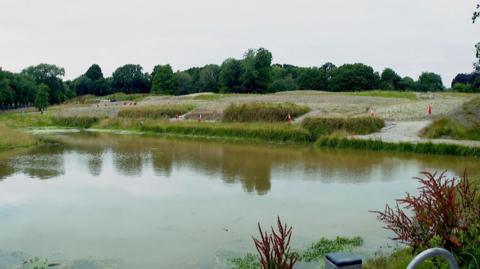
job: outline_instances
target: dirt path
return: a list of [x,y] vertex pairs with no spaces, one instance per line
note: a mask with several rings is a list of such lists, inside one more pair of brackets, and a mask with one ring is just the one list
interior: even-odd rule
[[429,125],[431,121],[427,120],[422,121],[401,121],[387,122],[385,127],[381,130],[381,132],[368,135],[363,135],[353,136],[353,138],[362,139],[368,139],[381,140],[385,142],[412,142],[416,143],[421,142],[426,142],[450,144],[454,144],[467,146],[474,147],[480,147],[480,141],[461,140],[445,139],[429,139],[420,137],[421,130]]

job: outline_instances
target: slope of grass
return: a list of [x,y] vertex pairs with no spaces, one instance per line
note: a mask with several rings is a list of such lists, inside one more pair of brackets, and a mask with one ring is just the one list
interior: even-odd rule
[[310,111],[308,107],[290,103],[275,103],[253,102],[254,103],[236,104],[232,104],[224,110],[223,119],[224,122],[286,122],[289,114],[293,118],[304,114]]
[[20,130],[9,127],[4,123],[0,123],[0,150],[4,150],[11,149],[28,147],[33,145],[37,143],[37,140],[29,134],[24,132]]
[[160,119],[166,119],[175,117],[177,115],[182,115],[194,109],[195,106],[188,104],[183,104],[179,105],[173,105],[141,107],[129,108],[119,111],[118,116],[122,118],[139,118]]
[[304,119],[302,123],[302,127],[310,131],[311,134],[316,138],[334,133],[343,131],[349,134],[368,134],[380,131],[385,125],[384,120],[377,117],[359,117],[355,118],[308,118]]
[[448,138],[464,140],[480,140],[480,96],[467,102],[460,108],[449,115],[435,120],[428,127],[423,130],[423,136],[429,138]]

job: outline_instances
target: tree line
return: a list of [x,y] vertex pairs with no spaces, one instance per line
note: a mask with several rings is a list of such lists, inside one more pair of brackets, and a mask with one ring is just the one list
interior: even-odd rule
[[423,72],[417,80],[409,77],[401,77],[393,69],[388,68],[379,73],[369,66],[361,63],[343,65],[338,67],[331,63],[327,63],[319,67],[301,67],[285,64],[272,64],[272,53],[263,48],[255,50],[251,49],[247,51],[242,59],[227,58],[221,65],[209,64],[202,67],[193,67],[186,70],[175,72],[169,64],[155,66],[151,74],[144,72],[140,65],[125,65],[115,70],[111,77],[104,78],[99,65],[92,65],[85,74],[70,82],[70,86],[74,89],[77,95],[91,94],[96,95],[105,95],[118,92],[131,93],[152,93],[157,94],[180,95],[202,92],[229,93],[268,93],[301,89],[306,90],[335,91],[358,91],[378,89],[392,90],[435,91],[443,90],[444,88],[440,75],[429,72]]
[[[437,91],[445,90],[440,75],[426,71],[416,79],[407,76],[403,77],[389,67],[378,73],[370,66],[361,63],[345,64],[338,67],[330,62],[317,67],[302,67],[285,64],[272,64],[272,53],[265,48],[247,50],[241,59],[227,58],[221,65],[209,64],[202,67],[194,67],[181,71],[174,71],[169,64],[155,66],[151,73],[145,72],[141,65],[127,64],[116,69],[111,76],[105,77],[99,65],[93,63],[84,74],[73,80],[64,81],[65,69],[54,65],[42,64],[28,67],[18,73],[0,70],[0,109],[6,109],[34,105],[41,108],[49,104],[57,104],[76,96],[89,94],[103,96],[118,92],[129,93],[145,93],[179,95],[202,92],[231,93],[266,93],[295,90],[344,91],[358,91],[379,89],[405,91]],[[452,82],[452,88],[459,91],[472,92],[480,92],[480,72],[476,72],[469,74],[459,74]]]

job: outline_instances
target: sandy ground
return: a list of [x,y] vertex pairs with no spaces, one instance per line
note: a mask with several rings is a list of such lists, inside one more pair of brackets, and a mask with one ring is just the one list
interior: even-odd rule
[[[196,105],[197,109],[206,112],[210,111],[221,116],[222,111],[231,103],[239,103],[259,101],[264,102],[290,102],[308,106],[313,110],[308,116],[353,116],[367,114],[368,109],[373,109],[380,117],[390,121],[411,121],[429,119],[425,109],[431,103],[433,107],[433,116],[444,115],[454,110],[472,97],[470,96],[451,96],[443,94],[420,94],[417,100],[411,100],[403,98],[393,98],[358,96],[353,96],[343,93],[332,93],[313,91],[296,91],[272,94],[260,95],[247,94],[241,95],[221,95],[208,100],[197,99],[199,95],[212,95],[207,93],[182,96],[151,96],[142,101],[137,102],[136,106],[157,106],[187,103]],[[57,107],[57,113],[63,116],[103,116],[114,117],[122,109],[130,107],[123,102],[88,105],[69,105]]]
[[385,142],[412,142],[416,143],[421,142],[429,142],[436,143],[455,144],[468,146],[475,147],[480,147],[480,141],[461,140],[445,139],[431,139],[421,138],[420,135],[421,131],[430,124],[431,120],[424,120],[422,121],[405,121],[387,122],[385,127],[381,130],[381,132],[368,135],[354,136],[352,138],[363,139],[368,139],[381,140]]

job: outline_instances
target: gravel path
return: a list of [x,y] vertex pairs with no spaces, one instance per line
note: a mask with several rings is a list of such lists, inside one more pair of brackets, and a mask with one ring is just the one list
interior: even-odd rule
[[432,122],[429,120],[424,120],[422,121],[401,121],[387,122],[385,127],[381,130],[381,132],[368,135],[362,135],[352,136],[353,138],[360,139],[368,139],[381,140],[385,142],[411,142],[415,143],[422,142],[430,142],[440,144],[440,143],[447,144],[454,144],[467,146],[474,147],[480,147],[480,141],[461,140],[445,139],[429,139],[420,137],[420,132]]

